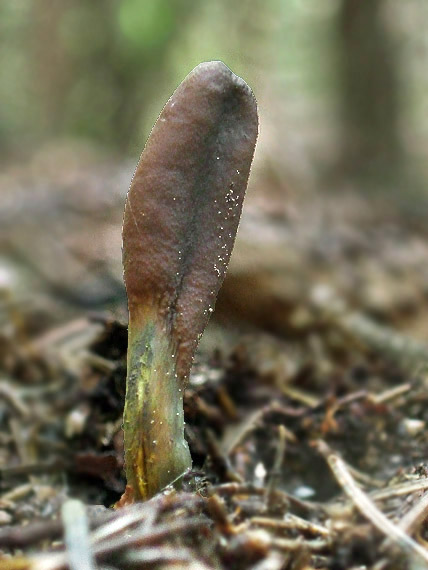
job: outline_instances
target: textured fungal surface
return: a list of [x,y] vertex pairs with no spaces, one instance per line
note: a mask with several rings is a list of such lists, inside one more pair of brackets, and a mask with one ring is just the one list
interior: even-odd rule
[[248,85],[221,62],[210,62],[198,65],[180,85],[165,106],[152,131],[137,167],[126,202],[123,230],[123,263],[129,310],[129,341],[127,391],[124,422],[126,467],[128,483],[136,499],[147,498],[182,475],[191,465],[190,456],[183,432],[182,396],[197,344],[211,313],[229,261],[239,221],[257,136],[258,126],[256,102]]

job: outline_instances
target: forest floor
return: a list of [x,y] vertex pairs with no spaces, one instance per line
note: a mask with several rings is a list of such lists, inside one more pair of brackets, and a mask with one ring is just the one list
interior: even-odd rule
[[218,301],[215,315],[203,338],[184,399],[186,433],[193,459],[193,470],[184,478],[181,491],[169,488],[146,503],[113,509],[124,490],[122,417],[125,388],[127,339],[126,304],[120,269],[120,226],[124,196],[133,167],[56,149],[55,160],[41,153],[23,170],[11,166],[3,178],[0,233],[0,481],[0,570],[185,568],[243,570],[412,570],[428,568],[428,460],[428,333],[428,238],[417,220],[402,218],[382,195],[369,199],[351,191],[325,195],[278,189],[265,173],[257,173],[249,195],[230,269]]

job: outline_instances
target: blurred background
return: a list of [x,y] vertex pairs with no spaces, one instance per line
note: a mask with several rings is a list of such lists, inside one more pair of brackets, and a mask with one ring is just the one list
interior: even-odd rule
[[[186,406],[187,435],[200,462],[215,448],[191,429],[199,423],[219,430],[236,419],[233,407],[276,402],[279,388],[288,411],[278,421],[297,426],[297,445],[287,439],[287,460],[299,476],[284,475],[292,492],[305,480],[305,489],[320,489],[330,480],[314,449],[293,452],[317,432],[302,409],[327,410],[321,431],[335,433],[336,398],[351,394],[350,421],[342,429],[344,454],[358,470],[386,481],[411,462],[425,462],[427,373],[415,392],[408,387],[382,399],[367,399],[367,408],[360,407],[360,389],[376,395],[397,382],[408,382],[428,351],[428,1],[424,0],[31,0],[0,0],[0,493],[39,473],[59,473],[60,487],[74,480],[77,497],[85,493],[89,503],[110,505],[122,493],[122,423],[128,318],[121,259],[121,227],[126,194],[144,143],[165,102],[188,73],[202,61],[221,60],[251,85],[259,105],[260,132],[238,235],[225,281],[195,362]],[[56,509],[41,485],[36,504],[19,491],[23,508],[18,521],[32,520],[31,507],[47,516]],[[277,432],[271,425],[253,457],[277,456]],[[12,498],[1,494],[0,526],[11,520],[4,508]],[[387,434],[385,424],[397,427],[401,444]],[[362,414],[375,420],[360,427]],[[367,448],[367,463],[355,463]],[[404,376],[399,367],[411,360]],[[75,474],[63,478],[64,468]],[[236,464],[248,461],[237,455]]]
[[[260,134],[242,224],[226,284],[218,305],[225,313],[279,331],[294,295],[330,284],[352,303],[363,301],[376,316],[388,311],[388,288],[407,290],[394,264],[405,263],[407,272],[424,270],[423,222],[427,204],[428,104],[428,4],[422,0],[244,0],[240,2],[185,0],[1,0],[0,9],[0,288],[8,308],[3,310],[3,322],[9,321],[11,306],[32,314],[32,328],[83,311],[109,308],[126,319],[126,303],[121,276],[120,231],[124,199],[138,157],[163,104],[186,74],[201,61],[220,59],[250,84],[260,104]],[[378,260],[387,258],[393,266],[386,269]],[[425,273],[418,274],[425,292]],[[364,268],[358,263],[364,251]]]

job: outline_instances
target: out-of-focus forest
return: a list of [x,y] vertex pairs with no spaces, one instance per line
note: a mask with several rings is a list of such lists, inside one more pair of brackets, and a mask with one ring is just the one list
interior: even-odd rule
[[274,175],[289,183],[326,181],[328,186],[363,177],[362,190],[369,184],[391,191],[407,191],[414,195],[426,184],[427,110],[428,7],[423,0],[377,0],[369,3],[356,0],[247,0],[237,3],[221,0],[214,2],[179,0],[63,0],[2,0],[0,10],[0,145],[4,162],[7,156],[25,156],[49,142],[68,139],[92,144],[125,156],[137,157],[162,104],[185,75],[201,60],[221,59],[251,84],[260,105],[261,130],[257,161],[269,164]]
[[[421,0],[0,0],[0,570],[44,568],[183,568],[252,570],[297,568],[403,570],[427,567],[428,347],[428,1]],[[259,104],[260,131],[234,250],[211,319],[201,339],[186,390],[179,396],[166,389],[165,401],[184,402],[185,431],[195,470],[183,476],[183,492],[165,493],[133,510],[103,508],[132,498],[132,484],[125,492],[123,422],[127,360],[127,305],[122,266],[122,227],[125,199],[137,161],[157,116],[176,87],[198,63],[220,59],[251,86]],[[180,370],[171,362],[150,371],[171,348],[178,357],[194,344],[179,332],[192,329],[188,316],[202,300],[198,278],[188,277],[188,259],[201,259],[194,235],[184,257],[168,245],[156,253],[159,260],[183,265],[153,319],[154,340],[139,357],[141,372],[130,378],[141,403],[151,381],[162,394],[161,371]],[[144,436],[139,455],[148,465],[162,459],[163,440]],[[217,155],[209,180],[219,171],[231,203],[233,185]],[[203,239],[204,226],[194,212],[190,229]],[[136,413],[135,424],[151,417],[145,402]],[[171,227],[181,232],[183,205]],[[144,350],[146,331],[132,349]],[[223,234],[221,209],[213,213]],[[181,422],[181,410],[164,424]],[[151,327],[152,305],[144,331]]]
[[[113,299],[126,308],[122,278],[120,232],[124,200],[137,159],[160,110],[180,81],[201,61],[220,59],[250,84],[259,103],[260,133],[242,222],[226,285],[239,275],[233,294],[247,288],[249,274],[298,274],[293,262],[301,235],[301,250],[340,241],[352,226],[367,234],[355,213],[361,211],[402,216],[420,224],[427,204],[428,92],[428,35],[428,5],[422,0],[267,0],[219,1],[160,0],[3,0],[0,4],[0,243],[3,281],[15,291],[24,288],[34,304],[35,292],[49,285],[48,295],[65,296],[77,306],[98,307]],[[242,315],[260,302],[243,296]],[[334,237],[327,236],[337,222],[345,227]],[[330,251],[326,254],[330,270],[342,261],[332,260]],[[267,290],[285,292],[283,281]],[[257,276],[252,292],[265,288]],[[360,202],[342,202],[349,193]],[[345,250],[343,263],[351,262]]]

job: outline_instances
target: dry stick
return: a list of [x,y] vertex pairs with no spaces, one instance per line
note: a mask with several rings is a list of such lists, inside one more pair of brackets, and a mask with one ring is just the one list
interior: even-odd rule
[[[408,534],[413,534],[417,528],[425,519],[428,513],[428,493],[423,498],[414,505],[398,523],[398,527]],[[382,570],[388,564],[388,560],[382,559],[376,566],[376,570]],[[385,550],[389,544],[389,539],[385,539],[381,546],[381,550]]]
[[363,313],[348,310],[342,302],[333,303],[329,300],[317,300],[314,305],[332,325],[338,327],[342,332],[362,345],[370,349],[405,368],[415,369],[428,362],[428,345],[385,326],[378,324]]
[[3,377],[2,377],[0,381],[0,400],[4,399],[17,411],[20,416],[24,417],[28,417],[30,413],[30,409],[24,402],[19,392],[13,388],[13,382]]
[[271,511],[274,507],[277,500],[275,496],[275,491],[278,484],[281,473],[281,467],[284,459],[286,448],[287,431],[284,425],[278,425],[278,440],[274,463],[267,486],[265,499],[268,510]]
[[378,501],[382,501],[387,500],[391,498],[414,493],[428,490],[428,478],[418,480],[411,482],[398,485],[391,486],[385,489],[379,490],[372,492],[370,496],[372,500]]
[[[277,403],[272,403],[251,414],[250,417],[241,422],[241,427],[239,432],[231,442],[227,444],[227,452],[229,456],[232,456],[236,449],[243,444],[248,436],[265,420],[265,416],[270,413],[276,411],[281,412],[282,406]],[[287,430],[287,438],[292,442],[297,441],[294,435],[291,431]]]
[[223,454],[212,430],[208,429],[204,431],[207,444],[208,454],[210,456],[213,470],[221,480],[231,482],[243,483],[243,479],[239,473],[234,469],[227,455]]
[[329,529],[319,524],[311,522],[290,513],[287,513],[282,520],[274,519],[266,517],[252,517],[250,522],[256,526],[258,526],[269,529],[278,530],[298,530],[321,536],[327,538],[331,536],[331,533]]
[[[266,493],[266,489],[262,487],[256,487],[255,485],[247,483],[239,484],[241,483],[226,483],[217,486],[213,486],[213,490],[220,496],[227,496],[231,497],[236,496],[248,496],[252,495],[256,496],[265,497]],[[310,512],[319,512],[320,510],[325,511],[324,507],[320,504],[303,501],[281,490],[275,489],[274,491],[274,495],[278,501],[287,502],[294,505],[303,510]]]
[[[131,548],[138,547],[138,548],[151,547],[170,537],[176,537],[177,535],[185,533],[194,534],[201,530],[206,529],[210,524],[209,520],[194,517],[189,519],[179,520],[169,523],[161,524],[148,530],[137,528],[124,536],[113,537],[110,541],[104,541],[93,545],[93,552],[98,562],[101,561],[114,554],[116,555],[123,552],[129,552]],[[67,567],[67,558],[66,553],[58,553],[36,556],[32,561],[31,570],[61,570]]]
[[393,524],[375,505],[371,500],[357,485],[351,475],[345,463],[340,457],[333,453],[324,441],[317,441],[317,447],[320,452],[326,459],[331,470],[337,481],[345,493],[351,500],[360,513],[372,523],[381,533],[386,535],[391,540],[402,550],[403,550],[413,558],[421,559],[428,569],[428,552],[417,543],[410,537],[399,527]]
[[127,552],[132,547],[148,547],[156,545],[168,538],[175,538],[180,534],[188,534],[193,537],[199,531],[203,531],[210,527],[211,523],[208,519],[203,519],[200,517],[191,517],[193,518],[179,520],[161,524],[147,530],[138,531],[136,530],[128,536],[115,538],[108,542],[94,545],[94,552],[96,556],[102,558],[109,555],[114,552],[124,551]]
[[61,511],[61,515],[64,526],[64,538],[67,551],[67,557],[70,570],[95,570],[95,562],[89,539],[89,526],[84,505],[78,500],[72,499],[65,502],[62,506]]
[[113,536],[133,525],[137,523],[142,523],[146,524],[146,518],[150,516],[151,509],[143,507],[147,506],[138,505],[138,508],[134,509],[129,509],[129,512],[125,513],[114,520],[110,521],[94,530],[91,535],[91,540],[92,544],[100,543],[105,540],[111,540]]
[[270,538],[269,545],[270,548],[275,548],[281,551],[285,551],[286,552],[291,551],[295,552],[303,549],[307,549],[311,552],[318,552],[323,551],[327,549],[331,546],[331,541],[326,539],[321,538],[313,539],[304,539],[300,538],[294,539]]
[[[13,526],[0,529],[0,548],[12,548],[23,549],[43,540],[54,540],[61,536],[63,532],[63,525],[61,519],[54,519],[52,520],[44,520],[32,522],[25,526]],[[91,528],[106,524],[106,522],[120,517],[120,513],[112,511],[106,511],[107,513],[89,518]],[[30,484],[27,486],[33,488]],[[1,498],[2,503],[5,500]]]
[[224,535],[228,536],[233,534],[237,531],[231,522],[224,503],[218,495],[214,494],[207,500],[207,509],[211,517],[215,523],[217,529]]
[[122,514],[113,520],[109,520],[103,525],[94,530],[91,535],[91,540],[94,545],[105,541],[109,541],[116,535],[128,528],[139,523],[143,525],[146,531],[154,526],[155,519],[162,513],[172,510],[190,509],[192,507],[193,509],[200,508],[205,505],[206,501],[203,497],[198,496],[187,493],[182,493],[174,497],[170,501],[167,496],[159,495],[150,501],[143,504],[139,503],[124,508],[116,512]]
[[428,361],[428,345],[403,334],[395,331],[389,327],[378,324],[362,313],[356,312],[346,312],[341,308],[320,306],[321,310],[324,310],[326,315],[333,318],[335,323],[343,332],[356,340],[361,344],[405,368],[415,369]]
[[411,535],[415,533],[417,529],[424,521],[428,515],[428,493],[413,506],[399,522],[398,525],[404,532]]
[[154,565],[152,564],[167,565],[172,564],[174,568],[177,564],[182,563],[190,564],[194,558],[193,554],[188,548],[167,546],[165,547],[159,546],[154,549],[135,550],[129,552],[124,555],[124,562],[126,566],[145,567],[142,565]]
[[[118,550],[122,550],[122,544],[128,535],[141,537],[142,534],[149,537],[152,531],[158,538],[161,525],[154,527],[154,522],[160,512],[166,512],[173,508],[199,507],[205,504],[205,499],[193,495],[182,493],[171,501],[166,497],[159,495],[151,501],[143,504],[139,503],[117,511],[109,511],[100,518],[95,518],[92,522],[92,526],[98,527],[90,534],[90,541],[95,554]],[[32,560],[32,570],[57,570],[64,567],[66,563],[65,553],[62,552],[35,556]],[[40,525],[43,531],[34,537],[32,535],[37,533],[38,526],[33,523],[23,538],[16,533],[12,535],[12,541],[9,545],[21,547],[50,536],[49,531],[51,527],[47,528],[46,524]],[[54,537],[59,536],[62,526],[59,521],[48,521],[56,523]],[[7,544],[8,535],[3,542],[0,534],[0,544]],[[22,532],[27,529],[18,529]]]
[[384,481],[378,480],[355,468],[348,465],[348,468],[351,474],[356,481],[367,486],[382,488],[384,485]]
[[[423,479],[412,482],[397,485],[393,485],[389,487],[370,492],[369,495],[370,499],[375,502],[383,502],[396,497],[407,495],[428,490],[428,479]],[[348,500],[346,502],[336,503],[328,505],[323,505],[323,508],[328,515],[336,518],[344,515],[344,513],[348,512],[351,505],[352,501]]]
[[248,436],[252,433],[257,425],[263,418],[266,412],[265,408],[252,413],[249,418],[246,418],[241,424],[242,427],[241,430],[227,446],[227,453],[230,458],[237,448],[243,444]]
[[404,383],[406,384],[401,384],[392,388],[388,388],[388,389],[378,394],[368,394],[368,399],[375,404],[382,404],[388,402],[405,394],[412,389],[412,385],[408,383]]
[[345,330],[353,334],[373,349],[405,367],[415,367],[428,360],[428,346],[425,344],[372,321],[362,314],[356,313],[351,313],[344,316],[340,319],[340,325]]

